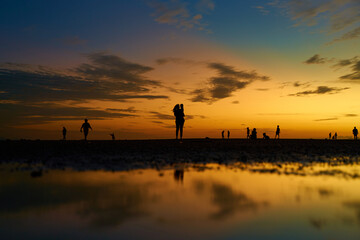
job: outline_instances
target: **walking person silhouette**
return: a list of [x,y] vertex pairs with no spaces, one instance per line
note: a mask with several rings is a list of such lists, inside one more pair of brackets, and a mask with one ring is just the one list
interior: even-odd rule
[[92,131],[92,128],[88,122],[88,119],[83,120],[85,121],[82,125],[81,129],[80,127],[80,132],[84,132],[84,140],[87,140],[87,136],[90,128]]
[[280,134],[280,129],[278,124],[277,126],[275,138],[276,140],[276,136],[279,140]]
[[62,132],[63,136],[63,140],[66,140],[66,136],[67,130],[64,126]]
[[355,126],[353,130],[354,140],[357,140],[358,131]]
[[180,140],[182,140],[183,132],[183,128],[185,120],[184,117],[185,117],[183,104],[176,104],[173,109],[174,114],[175,118],[176,128],[176,139],[178,139],[178,136],[180,130]]

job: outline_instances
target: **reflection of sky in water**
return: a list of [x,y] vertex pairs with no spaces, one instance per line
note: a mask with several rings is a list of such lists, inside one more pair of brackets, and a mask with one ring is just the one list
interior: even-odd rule
[[29,172],[14,172],[2,171],[0,185],[0,234],[3,239],[17,238],[36,239],[47,239],[51,238],[68,239],[80,238],[85,239],[99,238],[114,239],[146,238],[157,239],[263,239],[360,239],[360,179],[355,177],[358,166],[335,167],[313,166],[306,171],[302,169],[297,171],[310,174],[293,174],[297,166],[275,166],[276,172],[273,166],[254,166],[250,167],[238,166],[225,167],[212,164],[207,167],[191,167],[175,170],[136,170],[124,172],[113,172],[91,171],[77,172],[53,170],[37,178],[31,178]]

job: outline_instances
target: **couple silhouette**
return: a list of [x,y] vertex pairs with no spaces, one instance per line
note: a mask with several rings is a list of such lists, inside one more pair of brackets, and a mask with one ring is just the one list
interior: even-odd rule
[[178,139],[179,132],[180,130],[180,140],[182,140],[183,132],[183,128],[185,120],[184,108],[183,104],[176,104],[173,109],[174,117],[175,115],[176,131],[176,139]]

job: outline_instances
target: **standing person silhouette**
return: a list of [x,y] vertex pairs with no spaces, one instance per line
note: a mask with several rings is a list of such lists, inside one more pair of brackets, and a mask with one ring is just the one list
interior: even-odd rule
[[331,135],[332,135],[330,131],[329,136],[329,140],[331,140]]
[[224,129],[221,134],[222,134],[222,139],[224,139]]
[[227,134],[228,140],[230,137],[230,131],[228,129]]
[[250,130],[248,126],[247,128],[247,139],[251,138],[250,137]]
[[173,109],[174,115],[176,119],[175,118],[176,128],[176,139],[178,139],[178,136],[180,130],[180,140],[182,140],[183,132],[183,126],[185,121],[184,117],[185,117],[183,104],[176,104]]
[[277,126],[275,138],[276,140],[276,136],[279,140],[280,134],[280,129],[278,124]]
[[334,137],[335,140],[337,140],[337,132],[335,132]]
[[355,126],[353,130],[354,140],[357,140],[358,131]]
[[82,126],[80,130],[80,132],[84,132],[84,140],[87,140],[87,136],[90,128],[92,131],[92,128],[88,122],[88,119],[83,120],[85,121],[82,125]]
[[64,126],[62,132],[63,136],[63,140],[66,140],[66,136],[67,130]]

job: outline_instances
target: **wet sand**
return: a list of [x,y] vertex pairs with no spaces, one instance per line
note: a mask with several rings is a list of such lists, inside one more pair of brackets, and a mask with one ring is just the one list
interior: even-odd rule
[[248,164],[261,163],[271,163],[275,164],[294,163],[307,164],[311,163],[348,164],[358,163],[360,158],[360,141],[348,140],[306,140],[298,139],[262,140],[232,139],[228,140],[214,139],[186,139],[181,143],[175,140],[129,140],[107,141],[29,141],[25,140],[19,141],[0,141],[0,163],[18,163],[20,168],[33,169],[43,168],[48,169],[61,169],[70,168],[76,170],[96,170],[100,169],[113,171],[122,170],[153,168],[159,169],[181,163],[194,164],[210,163],[231,164],[244,163]]

